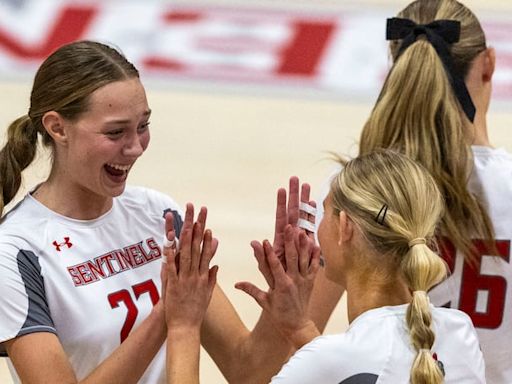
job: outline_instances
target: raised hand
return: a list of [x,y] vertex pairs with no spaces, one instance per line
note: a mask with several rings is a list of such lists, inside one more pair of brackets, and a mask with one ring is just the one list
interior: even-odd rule
[[163,269],[163,279],[165,287],[163,294],[166,321],[168,328],[175,327],[199,327],[203,319],[211,297],[216,281],[217,265],[210,268],[209,264],[215,253],[218,242],[213,238],[210,230],[205,230],[207,211],[205,207],[201,208],[196,222],[194,222],[194,206],[189,203],[186,208],[185,218],[178,245],[174,230],[172,213],[166,214],[166,236],[167,242],[164,242],[164,257],[167,261]]
[[319,267],[320,251],[319,247],[314,244],[314,240],[307,236],[304,231],[287,223],[284,228],[283,235],[283,255],[286,268],[276,254],[275,250],[267,240],[262,243],[255,241],[251,242],[259,269],[270,287],[266,292],[249,282],[239,282],[234,286],[252,296],[263,309],[269,313],[275,326],[297,348],[298,348],[320,334],[308,316],[307,311],[314,280]]
[[273,244],[274,251],[277,257],[284,262],[284,230],[287,224],[289,224],[294,227],[301,227],[311,239],[314,239],[314,229],[315,220],[314,207],[316,207],[316,203],[310,199],[310,188],[309,184],[305,183],[300,186],[300,195],[299,192],[299,179],[293,175],[289,181],[289,194],[287,202],[287,192],[285,188],[280,188],[277,193],[277,198],[274,239]]

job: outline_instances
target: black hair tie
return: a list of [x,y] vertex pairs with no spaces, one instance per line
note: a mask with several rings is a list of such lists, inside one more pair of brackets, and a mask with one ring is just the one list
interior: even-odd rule
[[450,83],[461,106],[469,120],[473,123],[476,110],[466,86],[464,80],[460,74],[456,72],[448,45],[458,42],[460,38],[460,22],[453,20],[437,20],[431,23],[425,25],[417,24],[412,20],[399,18],[387,18],[386,40],[403,40],[398,52],[399,57],[404,50],[415,42],[420,35],[425,35],[427,39],[433,46],[441,60],[447,72]]

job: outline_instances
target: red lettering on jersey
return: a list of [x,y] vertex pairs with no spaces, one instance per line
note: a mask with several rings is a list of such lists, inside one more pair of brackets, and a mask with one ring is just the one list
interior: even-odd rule
[[118,272],[114,270],[114,268],[112,264],[112,261],[116,259],[115,258],[111,252],[109,253],[101,256],[97,258],[100,262],[101,264],[106,266],[109,274],[108,277],[109,277],[118,273]]
[[85,284],[79,273],[77,268],[75,267],[68,267],[67,269],[72,278],[72,280],[75,286],[79,286]]
[[81,264],[77,266],[76,265],[77,270],[84,282],[84,284],[87,284],[98,280],[91,272],[87,266],[86,264]]
[[150,259],[153,259],[160,258],[162,254],[161,251],[161,249],[157,242],[153,239],[155,238],[150,238],[146,240],[146,243],[150,250],[149,255],[150,255]]
[[0,28],[0,46],[11,54],[20,58],[37,60],[41,60],[48,56],[59,47],[72,41],[80,39],[84,34],[85,31],[92,21],[97,12],[96,8],[89,6],[69,6],[62,9],[56,19],[55,23],[45,38],[40,44],[28,47],[24,45],[14,36],[10,35]]
[[146,263],[146,261],[141,253],[140,248],[140,244],[135,244],[125,248],[125,251],[130,255],[131,259],[131,265],[139,266]]
[[[482,265],[486,259],[489,261],[498,262],[501,258],[505,263],[510,263],[510,240],[496,240],[495,245],[498,254],[493,256],[490,253],[484,241],[476,238],[473,242],[476,252],[475,256],[476,263],[464,262],[462,270],[459,303],[458,309],[462,310],[470,316],[475,326],[479,328],[496,329],[502,324],[506,300],[507,286],[507,282],[504,276],[486,273],[482,271]],[[440,243],[440,248],[443,257],[447,262],[453,274],[454,269],[456,248],[448,239],[443,239]],[[485,309],[483,311],[478,309],[479,292],[486,295]]]
[[103,271],[101,260],[100,261],[97,257],[96,259],[87,261],[85,264],[90,272],[91,274],[96,280],[100,278],[100,277],[104,279],[107,274],[106,271]]
[[123,250],[119,249],[112,252],[114,253],[116,259],[119,264],[120,268],[120,272],[121,272],[133,267],[132,262],[128,253]]
[[[133,244],[121,249],[114,250],[95,258],[73,266],[67,267],[67,269],[75,286],[80,286],[92,283],[102,279],[105,279],[117,274],[146,264],[161,257],[161,252],[160,247],[154,238],[149,238],[143,241]],[[144,249],[144,244],[148,246],[148,250]]]

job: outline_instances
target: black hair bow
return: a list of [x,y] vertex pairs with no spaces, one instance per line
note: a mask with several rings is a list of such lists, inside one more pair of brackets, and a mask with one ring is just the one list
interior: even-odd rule
[[458,42],[460,37],[460,22],[452,20],[437,20],[431,23],[425,25],[417,24],[412,20],[399,18],[389,18],[387,21],[386,40],[403,40],[398,53],[399,57],[404,50],[415,42],[420,35],[425,35],[427,39],[433,46],[440,58],[447,72],[452,88],[468,119],[473,123],[476,110],[461,74],[457,73],[455,69],[448,45]]

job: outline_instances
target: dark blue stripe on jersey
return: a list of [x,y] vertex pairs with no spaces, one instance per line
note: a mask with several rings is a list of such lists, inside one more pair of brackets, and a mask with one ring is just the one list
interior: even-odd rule
[[360,373],[362,374],[357,374],[346,379],[339,383],[340,384],[373,384],[377,383],[378,375],[367,373]]
[[163,215],[164,219],[167,212],[171,212],[173,214],[175,231],[176,231],[176,235],[179,239],[183,225],[183,221],[178,211],[168,208],[163,211]]
[[26,290],[27,295],[29,300],[27,318],[18,335],[19,336],[30,333],[44,331],[49,332],[52,328],[54,333],[56,333],[55,329],[46,298],[43,278],[41,274],[41,268],[39,264],[38,258],[33,252],[25,250],[21,250],[18,254],[17,258],[19,271]]

